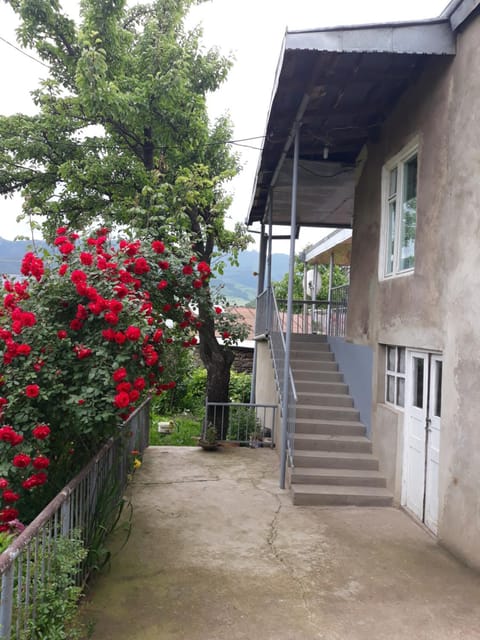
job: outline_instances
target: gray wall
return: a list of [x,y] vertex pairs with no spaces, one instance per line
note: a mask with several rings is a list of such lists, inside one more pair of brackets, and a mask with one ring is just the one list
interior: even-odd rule
[[360,413],[360,418],[367,430],[367,434],[370,438],[371,429],[372,387],[373,355],[371,347],[346,342],[344,338],[329,336],[327,339],[334,354],[340,369],[344,376],[345,381],[348,385],[350,394],[353,398],[355,407]]
[[[440,488],[439,539],[469,563],[480,568],[480,360],[480,115],[480,17],[476,16],[457,35],[457,55],[453,59],[441,58],[427,62],[423,73],[404,95],[385,124],[379,142],[368,146],[368,156],[356,189],[352,253],[352,263],[347,335],[358,344],[370,344],[374,350],[374,369],[379,371],[378,382],[383,365],[378,359],[379,344],[393,344],[443,353],[444,367],[440,456]],[[384,163],[403,148],[416,135],[419,139],[419,167],[415,269],[412,275],[378,281],[378,262],[381,212],[381,173]],[[390,482],[397,486],[401,473],[401,453],[403,438],[396,435],[402,417],[387,412],[375,383],[373,422],[374,445],[381,453],[390,475]],[[400,450],[389,453],[390,445],[397,439]]]

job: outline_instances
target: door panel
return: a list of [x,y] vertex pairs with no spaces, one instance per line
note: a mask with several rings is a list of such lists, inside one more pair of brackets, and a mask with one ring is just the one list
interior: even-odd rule
[[441,406],[442,364],[442,359],[437,356],[432,356],[431,360],[429,417],[427,433],[426,485],[425,488],[425,523],[435,534],[438,528],[439,492],[439,462],[440,440]]
[[425,428],[427,413],[427,387],[428,355],[414,352],[407,352],[407,374],[406,378],[407,390],[407,401],[405,415],[405,428],[406,432],[405,445],[406,449],[405,454],[404,479],[402,503],[418,517],[423,520],[425,485]]
[[438,493],[441,409],[442,361],[440,356],[407,350],[407,357],[404,456],[404,464],[402,490],[402,504],[436,533],[438,526],[439,498]]

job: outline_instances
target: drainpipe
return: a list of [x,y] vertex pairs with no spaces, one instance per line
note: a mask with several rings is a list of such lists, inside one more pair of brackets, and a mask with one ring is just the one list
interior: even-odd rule
[[[267,239],[265,233],[265,226],[262,222],[261,229],[260,249],[259,262],[259,267],[257,289],[257,301],[264,288]],[[254,348],[252,368],[250,403],[255,403],[256,397],[256,385],[257,363],[257,342],[254,340]],[[258,335],[257,324],[257,318],[255,321],[255,334]]]
[[301,124],[297,123],[294,142],[294,155],[292,181],[291,210],[291,226],[288,287],[287,314],[287,321],[285,341],[285,354],[282,406],[281,440],[280,463],[280,488],[284,490],[285,486],[287,455],[288,409],[288,396],[290,372],[290,367],[291,329],[293,310],[293,291],[295,256],[295,238],[297,206],[298,174],[299,152],[299,141]]

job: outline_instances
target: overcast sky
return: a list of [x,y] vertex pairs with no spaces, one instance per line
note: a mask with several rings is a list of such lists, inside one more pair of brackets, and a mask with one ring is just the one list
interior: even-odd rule
[[[212,117],[229,111],[234,127],[234,139],[252,138],[264,134],[275,71],[285,29],[306,29],[329,26],[428,18],[438,16],[446,5],[446,0],[285,0],[210,0],[192,10],[190,24],[203,23],[205,45],[210,46],[217,45],[224,54],[231,53],[235,59],[235,64],[225,84],[210,100],[210,110]],[[19,112],[34,113],[28,91],[34,88],[46,69],[0,40],[1,63],[0,68],[0,112],[4,114]],[[231,184],[234,199],[230,212],[232,220],[245,220],[248,211],[258,159],[259,150],[235,147],[240,152],[243,171]],[[20,210],[20,200],[0,200],[0,236],[9,239],[26,232],[26,228],[14,221]],[[0,6],[0,37],[15,43],[15,17],[11,9],[2,2]],[[78,0],[65,0],[61,3],[72,16],[78,12]],[[301,234],[298,248],[302,247],[307,241]],[[260,147],[261,140],[246,143]],[[308,241],[312,241],[310,231]],[[284,247],[277,250],[288,250]]]

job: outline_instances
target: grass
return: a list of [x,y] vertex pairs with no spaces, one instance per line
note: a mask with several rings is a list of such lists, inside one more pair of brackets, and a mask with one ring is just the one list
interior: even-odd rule
[[[173,418],[171,416],[165,417],[155,415],[151,422],[150,431],[150,445],[191,446],[196,446],[197,443],[196,438],[200,437],[201,425],[201,421],[192,417],[187,417],[180,415]],[[172,434],[162,434],[157,431],[157,422],[162,421],[168,422],[173,420],[175,426]]]

